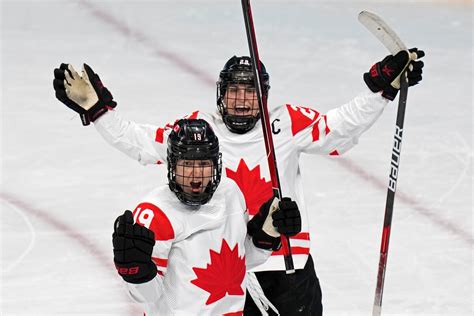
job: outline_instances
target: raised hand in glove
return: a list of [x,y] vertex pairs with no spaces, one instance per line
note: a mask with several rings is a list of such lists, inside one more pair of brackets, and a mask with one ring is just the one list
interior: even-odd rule
[[418,60],[425,55],[424,51],[413,48],[412,49],[398,52],[396,55],[390,55],[386,57],[372,66],[369,72],[364,73],[364,81],[372,92],[378,92],[382,91],[382,96],[390,100],[394,100],[400,88],[400,78],[402,73],[407,69],[407,75],[408,85],[411,86],[418,84],[422,79],[422,70],[424,63]]
[[72,65],[62,63],[59,68],[54,69],[54,75],[53,86],[56,93],[56,98],[70,108],[79,114],[83,125],[85,126],[93,122],[111,108],[115,108],[117,104],[113,99],[112,95],[107,88],[104,87],[98,75],[86,64],[83,65],[82,75],[78,74]]
[[114,262],[119,275],[127,282],[137,284],[148,282],[156,276],[157,270],[155,263],[151,259],[152,250],[155,243],[154,233],[145,227],[133,222],[133,216],[131,211],[127,210],[124,214],[118,217],[114,224],[114,232],[112,236],[113,242]]
[[281,246],[280,234],[288,236],[293,236],[301,231],[301,216],[296,202],[286,197],[280,201],[278,198],[272,197],[260,207],[259,213],[256,214],[247,224],[248,233],[252,238],[254,245],[259,248],[271,250],[279,250]]

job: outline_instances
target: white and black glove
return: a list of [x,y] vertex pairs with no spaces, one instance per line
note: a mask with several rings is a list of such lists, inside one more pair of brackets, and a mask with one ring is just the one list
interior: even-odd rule
[[275,251],[281,249],[281,240],[280,235],[293,236],[301,231],[301,216],[297,204],[289,198],[285,197],[280,201],[278,198],[272,197],[260,207],[259,211],[247,224],[248,233],[252,238],[254,245],[259,248]]
[[155,264],[151,258],[152,253],[155,243],[154,232],[145,227],[133,222],[133,216],[131,211],[127,210],[124,214],[118,217],[114,224],[114,232],[112,236],[113,243],[114,261],[117,270],[120,276],[127,282],[135,284],[145,283],[153,279],[157,273],[157,269]]
[[113,99],[112,95],[107,88],[104,87],[98,75],[86,64],[83,65],[82,75],[78,74],[72,65],[62,63],[59,68],[54,69],[54,75],[53,86],[56,93],[56,98],[70,108],[79,114],[83,125],[85,126],[93,122],[111,108],[115,108],[117,104]]
[[425,55],[424,51],[413,48],[408,50],[398,52],[396,55],[391,55],[387,56],[381,61],[376,63],[370,68],[369,72],[364,73],[363,77],[366,84],[372,92],[378,92],[382,91],[382,96],[390,100],[394,100],[400,88],[400,78],[402,73],[408,68],[407,73],[407,77],[408,85],[411,86],[418,84],[422,79],[422,69],[424,65],[423,61],[417,61]]

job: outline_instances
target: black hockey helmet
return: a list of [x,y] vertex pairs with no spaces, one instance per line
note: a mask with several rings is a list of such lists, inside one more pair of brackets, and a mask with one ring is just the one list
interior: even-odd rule
[[[219,79],[217,82],[217,106],[220,113],[227,128],[232,132],[242,134],[248,132],[253,128],[260,117],[259,111],[256,115],[248,115],[244,116],[240,115],[233,115],[229,114],[225,100],[225,94],[229,84],[238,84],[255,85],[254,80],[255,80],[250,57],[246,56],[239,57],[233,56],[225,64],[219,75]],[[269,81],[269,75],[266,70],[265,66],[261,63],[262,78],[263,84],[263,93],[265,97],[268,97],[268,92],[270,88]]]
[[[168,138],[168,147],[167,151],[168,171],[169,188],[175,193],[179,200],[186,204],[195,206],[205,204],[211,199],[219,184],[221,178],[222,166],[221,156],[218,139],[210,126],[205,120],[199,119],[181,119],[176,122]],[[187,180],[196,178],[193,175],[198,172],[195,168],[202,168],[200,171],[205,168],[212,168],[210,175],[210,179],[208,184],[197,183],[206,186],[202,192],[185,192]],[[196,166],[195,160],[208,161],[212,161],[212,166],[206,165],[200,165]],[[193,168],[192,177],[184,175],[184,168]],[[183,172],[178,174],[181,181],[177,181],[177,168],[182,168]],[[192,166],[180,164],[179,161],[185,161]]]

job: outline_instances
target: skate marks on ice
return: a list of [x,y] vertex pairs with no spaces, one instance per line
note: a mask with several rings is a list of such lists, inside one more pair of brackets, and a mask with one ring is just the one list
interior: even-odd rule
[[[28,244],[22,249],[15,249],[15,251],[21,250],[21,254],[14,256],[17,258],[12,261],[7,263],[9,265],[4,266],[1,272],[4,276],[8,274],[20,264],[23,260],[31,251],[35,245],[36,241],[36,232],[32,224],[27,215],[22,209],[11,202],[8,199],[4,198],[3,194],[0,194],[0,198],[4,206],[2,206],[2,216],[14,217],[19,218],[20,221],[25,224],[28,232],[27,236],[21,236],[28,239]],[[21,223],[19,226],[22,227]]]
[[165,48],[165,45],[161,45],[150,36],[139,29],[130,27],[119,18],[102,9],[91,1],[83,0],[79,0],[78,4],[85,9],[90,12],[93,17],[110,26],[125,37],[129,37],[149,50],[157,57],[165,59],[171,64],[184,71],[191,74],[207,85],[215,85],[215,79],[206,72],[187,61],[184,57],[174,53],[174,52]]
[[[20,255],[1,271],[3,278],[7,279],[15,267],[19,266],[26,257],[31,253],[35,246],[37,238],[37,233],[32,224],[30,219],[34,217],[44,223],[51,227],[53,231],[65,236],[82,247],[88,253],[94,258],[111,277],[117,279],[117,276],[113,268],[113,260],[105,255],[103,251],[96,246],[87,236],[68,224],[52,216],[46,211],[39,208],[25,201],[25,197],[20,197],[10,193],[4,192],[0,192],[0,198],[2,209],[2,216],[7,216],[8,213],[12,213],[17,214],[26,225],[31,237],[29,242]],[[128,315],[139,315],[144,312],[138,305],[131,303],[126,295],[125,291],[121,291],[123,296],[127,303],[125,313]],[[6,205],[8,210],[3,209]]]
[[[438,214],[443,213],[436,209],[436,205],[430,206],[424,206],[425,202],[418,199],[397,189],[397,195],[395,199],[395,203],[400,202],[405,204],[417,213],[429,220],[435,226],[455,236],[469,247],[474,246],[474,241],[472,235],[468,232],[464,230],[454,223],[445,218],[443,218]],[[364,169],[359,166],[352,160],[344,158],[339,158],[338,163],[345,169],[363,179],[377,188],[384,191],[387,191],[387,183],[381,179],[377,179]],[[456,186],[458,186],[462,179],[466,177],[467,173],[470,168],[470,164],[466,163],[462,173],[457,178],[456,184],[452,187],[454,191]],[[441,198],[438,202],[441,203],[442,199],[446,198],[450,192],[446,192],[445,196]]]

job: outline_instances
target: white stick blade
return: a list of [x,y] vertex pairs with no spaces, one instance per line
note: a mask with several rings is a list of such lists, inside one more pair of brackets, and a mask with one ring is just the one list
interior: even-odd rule
[[363,11],[359,13],[358,20],[388,49],[391,54],[395,54],[401,50],[405,50],[407,49],[405,45],[398,36],[380,17],[373,13],[367,11]]

